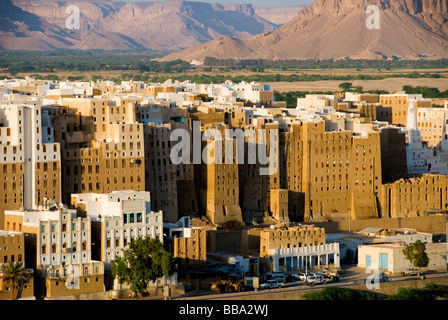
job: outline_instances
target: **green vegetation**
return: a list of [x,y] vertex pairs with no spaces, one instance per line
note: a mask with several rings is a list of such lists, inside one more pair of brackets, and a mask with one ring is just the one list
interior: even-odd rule
[[16,262],[10,261],[2,266],[3,280],[5,283],[12,282],[12,298],[15,294],[15,289],[18,288],[15,300],[16,299],[20,299],[24,286],[32,279],[32,275],[25,267],[23,262]]
[[426,252],[426,247],[424,243],[420,240],[418,240],[413,243],[407,246],[402,250],[405,257],[408,260],[414,265],[412,266],[419,268],[418,276],[420,276],[420,272],[422,267],[427,267],[429,263],[429,258]]
[[406,92],[408,94],[422,94],[424,98],[448,98],[448,90],[442,91],[441,93],[439,89],[426,86],[420,86],[414,87],[407,85],[405,87],[404,85],[402,90]]
[[204,65],[209,67],[218,66],[224,67],[245,68],[253,67],[275,68],[283,70],[298,69],[383,69],[387,70],[396,69],[417,69],[440,68],[446,68],[448,65],[448,59],[432,60],[418,59],[420,60],[400,60],[397,56],[391,60],[378,60],[350,59],[348,58],[339,60],[329,59],[317,60],[313,59],[297,60],[293,59],[287,60],[275,60],[253,59],[240,60],[228,59],[218,59],[210,57],[206,57],[204,61]]
[[[352,301],[371,300],[377,300],[378,296],[375,293],[371,292],[345,288],[335,287],[326,287],[323,289],[304,293],[303,298],[306,300]],[[444,300],[448,299],[448,286],[431,283],[421,289],[400,287],[396,294],[388,296],[384,298],[379,298],[382,300],[415,300]]]
[[229,74],[225,75],[224,72],[229,71],[224,68],[213,74],[198,74],[194,75],[190,74],[176,75],[164,75],[149,77],[148,79],[152,82],[163,82],[168,79],[183,81],[188,80],[199,83],[221,83],[227,80],[230,80],[237,83],[243,81],[248,82],[252,82],[252,81],[265,83],[276,82],[300,82],[323,81],[340,81],[369,80],[380,80],[390,78],[404,77],[405,78],[425,78],[430,77],[430,74],[419,73],[417,72],[408,73],[388,74],[377,75],[365,74],[351,74],[343,75],[297,73],[288,74],[256,73],[245,75],[233,75]]
[[347,90],[352,87],[352,83],[348,82],[344,82],[338,85],[340,86],[337,86],[343,90]]
[[374,294],[368,292],[351,289],[346,288],[334,287],[327,287],[321,290],[308,292],[303,295],[304,300],[342,300],[349,301],[370,300],[374,300]]
[[112,277],[116,278],[120,284],[127,283],[130,287],[131,291],[137,294],[146,294],[149,281],[155,281],[164,275],[169,277],[174,273],[175,261],[173,255],[165,250],[162,243],[158,240],[153,238],[149,239],[145,238],[132,241],[128,249],[123,249],[123,257],[119,257],[112,262]]
[[409,288],[399,288],[397,294],[393,295],[387,297],[386,300],[425,300],[448,299],[448,286],[435,284],[432,283],[427,285],[423,289]]
[[54,51],[6,51],[0,52],[0,68],[13,74],[20,72],[44,72],[67,71],[87,71],[110,70],[132,70],[142,72],[163,72],[167,73],[178,72],[183,72],[190,69],[190,63],[179,60],[168,62],[159,62],[152,60],[161,57],[169,53],[164,51],[137,50],[56,50]]
[[[348,59],[340,60],[263,60],[219,60],[207,58],[204,66],[198,68],[185,61],[180,60],[165,62],[155,60],[169,53],[168,51],[134,50],[57,50],[54,51],[6,51],[0,52],[0,68],[14,76],[20,73],[51,73],[63,71],[125,71],[117,81],[132,79],[136,81],[155,82],[163,82],[168,79],[183,81],[188,80],[199,83],[221,83],[226,80],[237,82],[243,81],[250,82],[287,82],[336,80],[345,82],[357,80],[377,80],[400,77],[411,78],[440,78],[444,76],[440,72],[421,72],[381,73],[381,70],[404,69],[448,68],[448,59],[436,60],[352,60]],[[306,69],[337,69],[355,69],[359,71],[367,69],[378,70],[373,73],[363,74],[312,74],[299,71]],[[246,70],[247,74],[239,75],[231,74],[236,70]],[[285,73],[268,73],[266,69],[288,71]],[[97,81],[98,77],[90,79],[81,78],[76,80],[92,80]],[[198,71],[202,74],[191,74]]]

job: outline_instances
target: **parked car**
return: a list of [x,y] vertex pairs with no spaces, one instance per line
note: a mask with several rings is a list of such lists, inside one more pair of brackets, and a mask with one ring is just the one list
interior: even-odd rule
[[299,274],[297,273],[291,273],[290,276],[291,279],[296,280],[300,280]]
[[[376,280],[379,280],[380,283],[384,282],[388,282],[391,281],[391,278],[387,275],[384,273],[380,273],[371,278],[371,283],[374,284]],[[366,284],[368,279],[365,279],[364,282]]]
[[410,267],[412,268],[408,268],[400,273],[403,275],[404,276],[414,276],[418,275],[419,271],[418,268]]
[[308,285],[325,284],[327,283],[327,279],[325,278],[321,275],[310,275],[312,276],[308,276],[306,283]]
[[338,270],[334,269],[324,269],[322,272],[328,277],[333,280],[335,281],[339,281],[339,274]]
[[267,282],[260,285],[260,289],[272,289],[279,288],[283,285],[276,280],[268,280]]
[[312,275],[309,273],[307,274],[303,272],[302,272],[298,274],[299,278],[301,281],[305,281],[307,276],[309,277]]
[[285,274],[277,272],[272,272],[274,273],[267,273],[265,276],[265,281],[272,280],[276,280],[280,283],[283,283],[283,285],[286,281],[287,280]]
[[328,277],[325,273],[318,271],[312,273],[310,274],[316,276],[321,276],[325,278],[329,278],[329,275]]
[[[299,272],[301,273],[292,273],[291,272],[290,277],[295,280],[304,281],[306,277],[306,274],[303,272]],[[308,277],[309,276],[312,274],[308,273]]]

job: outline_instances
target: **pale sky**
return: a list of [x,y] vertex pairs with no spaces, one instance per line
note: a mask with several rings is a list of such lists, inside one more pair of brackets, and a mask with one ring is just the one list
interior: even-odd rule
[[[234,3],[247,4],[251,4],[255,7],[277,7],[295,5],[307,5],[311,4],[314,0],[190,0],[188,1],[200,2],[217,3],[215,2],[222,3]],[[164,0],[114,0],[117,1],[140,2],[144,2],[148,1],[151,2],[162,1]]]

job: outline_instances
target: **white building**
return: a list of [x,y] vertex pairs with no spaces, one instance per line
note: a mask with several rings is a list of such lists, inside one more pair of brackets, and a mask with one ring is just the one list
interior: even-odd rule
[[373,228],[366,228],[356,233],[364,236],[364,244],[396,243],[399,243],[407,245],[419,240],[426,243],[433,243],[432,237],[434,236],[430,233],[418,232],[414,229],[403,228],[395,229]]
[[369,227],[357,232],[351,233],[340,233],[326,234],[326,242],[335,242],[339,243],[340,249],[340,259],[349,262],[354,262],[356,259],[358,247],[363,245],[374,244],[394,243],[409,244],[419,240],[426,243],[432,243],[432,234],[419,232],[413,229],[389,229]]
[[340,258],[339,243],[335,242],[336,243],[327,243],[322,245],[318,245],[301,247],[295,247],[276,249],[271,249],[269,253],[269,259],[268,263],[272,270],[294,270],[298,268],[305,268],[306,264],[308,267],[317,266],[324,266],[333,265],[334,268],[340,268]]
[[[440,174],[448,174],[448,141],[446,131],[446,120],[445,111],[437,112],[432,112],[433,115],[438,114],[440,117],[441,121],[431,120],[436,122],[435,123],[429,122],[431,126],[435,126],[431,130],[434,134],[434,139],[439,139],[437,145],[441,148],[437,149],[424,145],[421,132],[418,125],[417,112],[414,102],[412,100],[409,104],[406,129],[407,141],[408,143],[406,147],[408,173],[413,174],[421,174],[425,173]],[[420,108],[418,113],[425,115],[427,113]],[[439,130],[437,133],[433,130]],[[435,128],[440,126],[440,129]]]
[[[60,202],[61,187],[57,177],[44,168],[48,166],[52,168],[55,174],[60,175],[60,144],[54,142],[54,133],[46,113],[42,112],[40,99],[33,97],[11,95],[1,102],[0,109],[0,166],[16,167],[19,171],[23,169],[23,175],[15,182],[23,185],[20,194],[14,201],[21,204],[26,209],[35,209],[45,196]],[[14,167],[10,173],[14,173]],[[12,191],[11,185],[8,191]]]
[[39,207],[37,210],[6,210],[5,213],[11,220],[15,219],[22,222],[22,226],[23,230],[34,230],[36,234],[36,260],[37,267],[44,266],[74,265],[91,262],[91,222],[89,217],[85,218],[77,217],[76,210],[68,210],[64,208],[57,208],[51,209]]
[[318,94],[314,95],[306,95],[305,98],[298,98],[297,101],[297,108],[306,109],[319,109],[325,107],[334,107],[335,105],[335,96],[333,95],[327,95]]
[[[407,247],[399,243],[391,243],[387,244],[376,244],[359,246],[358,251],[358,267],[362,268],[366,268],[366,271],[370,271],[387,272],[391,274],[399,274],[409,268],[413,267],[409,260],[408,261],[403,253],[403,249]],[[446,243],[431,243],[426,245],[426,249],[429,259],[429,263],[428,267],[422,269],[423,273],[428,270],[442,271],[447,272],[447,254]]]
[[163,216],[162,211],[155,212],[151,211],[150,200],[150,193],[146,191],[115,191],[105,194],[90,193],[72,194],[72,205],[85,211],[88,217],[92,219],[94,231],[93,239],[99,243],[98,254],[101,261],[111,261],[121,254],[121,250],[127,247],[133,239],[150,238],[154,238],[163,242]]

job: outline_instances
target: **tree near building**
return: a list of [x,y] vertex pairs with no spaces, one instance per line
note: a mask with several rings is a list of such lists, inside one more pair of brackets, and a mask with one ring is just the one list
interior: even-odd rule
[[159,278],[163,276],[170,276],[174,273],[175,265],[175,261],[173,255],[165,250],[162,243],[156,239],[152,239],[145,238],[133,240],[130,244],[128,249],[122,249],[123,254],[122,257],[117,257],[112,263],[112,276],[117,279],[120,284],[126,283],[134,294],[143,294],[147,292],[147,288],[150,281],[154,282]]
[[[13,299],[20,299],[23,289],[27,283],[31,280],[32,276],[31,272],[25,268],[24,263],[21,261],[16,262],[10,261],[3,265],[2,268],[3,277],[3,281],[7,282],[12,281],[12,295]],[[15,297],[15,290],[17,287],[17,293]]]
[[410,261],[413,266],[419,268],[418,275],[419,276],[420,276],[421,268],[427,267],[429,264],[429,258],[426,252],[426,245],[420,240],[418,240],[411,244],[410,244],[403,249],[403,254],[405,255],[406,259]]

